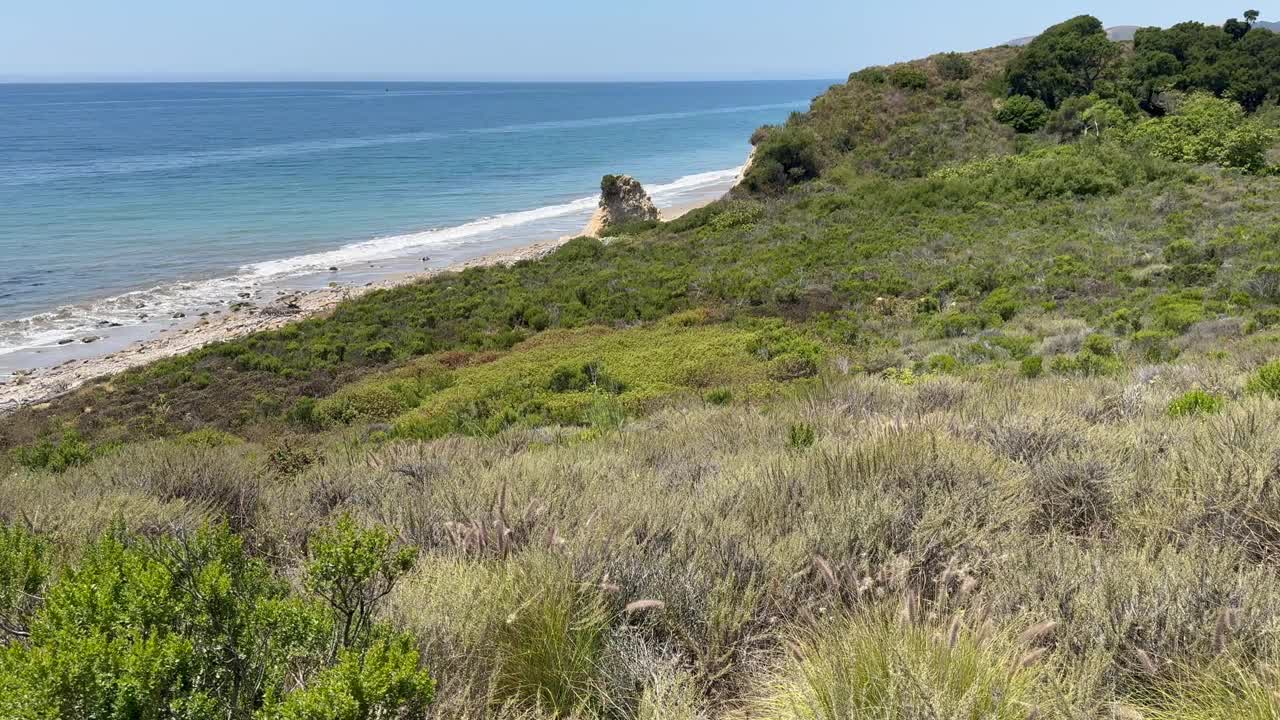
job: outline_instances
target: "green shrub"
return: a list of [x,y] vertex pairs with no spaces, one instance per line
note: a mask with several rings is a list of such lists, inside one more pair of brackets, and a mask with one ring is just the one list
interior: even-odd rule
[[592,361],[583,364],[558,366],[552,372],[546,388],[555,393],[582,392],[596,390],[615,395],[620,394],[626,390],[626,384],[609,375],[605,370],[601,361]]
[[1274,360],[1260,367],[1249,379],[1246,386],[1247,393],[1264,395],[1273,399],[1280,399],[1280,360]]
[[416,558],[416,548],[396,548],[390,535],[380,528],[360,529],[349,516],[342,516],[333,527],[316,533],[311,539],[304,579],[306,588],[325,600],[333,611],[334,647],[347,648],[365,646],[374,629],[374,614],[380,602],[390,594],[401,577],[412,568]]
[[1049,110],[1041,100],[1021,95],[1013,95],[1003,102],[996,112],[995,116],[997,121],[1010,127],[1019,133],[1028,133],[1035,132],[1044,127],[1048,120]]
[[1054,358],[1052,363],[1053,372],[1066,375],[1084,375],[1084,377],[1096,377],[1096,375],[1111,375],[1120,372],[1124,367],[1119,358],[1112,355],[1099,355],[1095,352],[1078,352],[1074,355],[1061,355]]
[[953,356],[949,354],[942,353],[929,356],[926,361],[925,366],[927,371],[933,373],[953,374],[960,369],[960,362]]
[[893,69],[889,75],[889,83],[897,88],[911,90],[925,90],[928,86],[928,77],[922,70],[909,66],[900,66]]
[[952,102],[961,100],[964,96],[963,89],[958,83],[948,83],[943,89],[943,99]]
[[[293,687],[329,687],[332,674],[324,668],[331,625],[317,603],[290,595],[288,584],[274,577],[265,563],[247,556],[241,540],[225,530],[202,530],[190,536],[145,540],[109,535],[91,546],[76,566],[66,569],[47,591],[32,623],[28,643],[10,647],[0,660],[0,715],[7,717],[68,717],[115,719],[156,718],[254,717],[260,711],[267,717],[369,718],[382,716],[325,714],[313,703],[316,712],[273,715],[277,700],[290,708]],[[345,655],[335,671],[348,684],[371,689],[369,702],[383,706],[388,716],[423,706],[430,698],[430,680],[416,671],[417,653],[400,652],[397,673],[388,673],[387,650],[381,647]],[[381,692],[393,674],[398,692]],[[406,685],[406,670],[416,678]],[[397,647],[408,649],[404,640],[396,640]]]
[[1170,342],[1177,336],[1172,332],[1159,330],[1140,330],[1133,335],[1130,341],[1130,345],[1140,356],[1144,361],[1154,363],[1167,362],[1177,357],[1177,351]]
[[988,322],[987,317],[980,315],[953,310],[948,310],[930,318],[929,331],[931,336],[939,338],[950,338],[961,337],[974,334],[987,326]]
[[888,80],[888,73],[883,67],[875,66],[871,66],[850,74],[849,79],[850,82],[860,82],[872,85],[884,85]]
[[1083,344],[1083,351],[1101,357],[1111,357],[1115,355],[1114,342],[1110,337],[1097,333],[1087,336]]
[[787,443],[790,448],[799,450],[811,447],[816,442],[816,432],[813,426],[807,423],[798,423],[789,426]]
[[1039,356],[1029,356],[1022,360],[1019,367],[1020,375],[1026,378],[1033,379],[1041,376],[1043,372],[1043,359]]
[[1179,417],[1216,414],[1224,407],[1225,401],[1220,397],[1199,389],[1185,393],[1171,401],[1167,408],[1167,413],[1172,417]]
[[821,172],[822,165],[818,136],[811,129],[789,126],[770,128],[756,148],[751,165],[743,180],[744,186],[753,192],[770,193],[780,192],[793,185],[817,178]]
[[1013,290],[1003,287],[994,289],[980,304],[979,308],[985,313],[997,315],[1004,321],[1012,319],[1020,309],[1020,305]]
[[1156,327],[1178,334],[1182,333],[1196,323],[1206,319],[1207,313],[1202,297],[1198,293],[1192,292],[1184,292],[1177,294],[1161,296],[1155,301],[1152,312]]
[[704,395],[704,399],[708,404],[721,406],[729,404],[733,399],[733,394],[731,390],[727,388],[717,388],[709,391]]
[[267,706],[258,716],[262,720],[378,720],[424,716],[434,697],[434,683],[426,672],[419,669],[419,653],[411,637],[407,635],[398,635],[388,638],[379,638],[365,650],[343,649],[336,664],[317,673],[306,686],[285,696],[283,702]]
[[15,462],[24,467],[33,470],[46,470],[57,473],[63,472],[72,467],[86,463],[103,452],[105,448],[95,448],[83,439],[77,430],[66,430],[57,440],[47,437],[30,446],[15,448],[12,453]]
[[577,263],[598,258],[603,255],[605,248],[604,244],[598,239],[590,237],[582,236],[567,241],[552,254],[557,261],[564,263]]
[[38,600],[43,596],[44,586],[51,573],[51,555],[49,546],[44,540],[21,528],[0,523],[0,631],[20,637],[28,631],[32,614],[38,606]]
[[937,56],[934,61],[939,75],[944,81],[960,81],[968,79],[973,73],[973,65],[971,60],[963,54],[954,52],[948,52]]
[[1273,133],[1248,117],[1238,103],[1206,93],[1196,93],[1189,97],[1173,114],[1141,123],[1127,134],[1130,140],[1148,147],[1157,156],[1179,162],[1217,164],[1226,167],[1259,172],[1265,165],[1265,152],[1273,141]]

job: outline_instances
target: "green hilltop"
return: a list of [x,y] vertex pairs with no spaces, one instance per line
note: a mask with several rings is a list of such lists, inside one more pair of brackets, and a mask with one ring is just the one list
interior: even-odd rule
[[349,300],[331,313],[127,372],[4,418],[0,439],[0,718],[550,718],[832,720],[839,718],[1227,718],[1280,716],[1280,257],[1280,38],[1249,14],[1220,26],[1184,23],[1114,42],[1094,17],[1072,17],[1026,43],[859,70],[779,126],[760,128],[745,181],[725,198],[677,219],[612,228],[608,239],[575,238],[542,259],[452,273]]

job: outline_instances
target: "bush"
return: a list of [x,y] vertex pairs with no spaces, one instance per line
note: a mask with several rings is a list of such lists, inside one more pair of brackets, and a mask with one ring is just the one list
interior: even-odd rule
[[733,394],[731,390],[727,388],[717,388],[707,392],[704,396],[704,399],[708,404],[721,406],[729,404],[733,398]]
[[816,432],[812,425],[805,423],[798,423],[790,426],[788,430],[788,446],[793,449],[804,449],[812,446],[816,440]]
[[917,68],[909,66],[899,66],[891,71],[889,78],[890,84],[897,88],[911,90],[925,90],[928,86],[928,77],[924,72]]
[[1224,400],[1220,397],[1209,393],[1203,390],[1197,389],[1186,393],[1171,401],[1167,408],[1167,413],[1172,417],[1180,417],[1215,414],[1221,411],[1225,404]]
[[1114,344],[1112,339],[1104,335],[1094,333],[1088,336],[1083,343],[1083,351],[1101,357],[1111,357],[1115,355]]
[[21,528],[0,524],[0,634],[11,634],[20,637],[28,631],[30,618],[37,606],[51,571],[51,555],[49,546],[44,540]]
[[1246,386],[1247,393],[1260,394],[1275,399],[1280,399],[1280,360],[1274,360],[1260,367],[1249,379]]
[[1183,293],[1160,296],[1154,304],[1152,313],[1156,327],[1180,335],[1193,325],[1205,319],[1207,314],[1202,297],[1196,292],[1188,291]]
[[344,516],[332,527],[317,533],[311,540],[304,581],[305,586],[328,603],[334,614],[335,647],[346,648],[363,646],[374,629],[373,616],[380,601],[391,593],[399,579],[412,567],[417,555],[414,548],[395,548],[390,535],[384,529],[360,529],[349,516]]
[[1023,359],[1020,364],[1019,369],[1020,375],[1025,378],[1033,379],[1041,376],[1043,372],[1043,359],[1039,356],[1030,356]]
[[283,702],[266,708],[260,715],[261,720],[382,720],[388,718],[423,717],[434,696],[434,683],[426,672],[419,670],[419,653],[410,636],[398,635],[388,638],[380,638],[364,651],[343,650],[335,666],[318,672],[308,685],[286,696]]
[[[249,557],[241,540],[224,529],[206,529],[184,537],[144,540],[112,533],[90,547],[76,566],[66,569],[48,590],[32,622],[28,643],[10,646],[0,657],[0,717],[168,718],[366,718],[399,716],[430,702],[430,679],[417,669],[417,656],[406,639],[386,635],[388,642],[343,654],[331,671],[326,656],[332,627],[318,603],[291,594],[287,583],[275,577],[264,563]],[[363,697],[345,697],[342,688],[359,688]]]
[[771,193],[780,192],[793,185],[817,178],[821,172],[822,166],[818,136],[811,129],[789,126],[769,129],[761,143],[757,145],[751,165],[743,180],[744,187],[754,192]]
[[1001,287],[994,290],[980,303],[979,307],[983,312],[999,316],[1004,322],[1013,318],[1020,308],[1020,304],[1016,297],[1015,292],[1008,288]]
[[1230,100],[1217,98],[1207,93],[1198,93],[1193,95],[1171,115],[1146,121],[1127,133],[1130,139],[1147,147],[1157,156],[1178,162],[1209,163],[1251,171],[1260,171],[1265,165],[1265,152],[1273,141],[1273,133],[1247,117],[1240,105]]
[[180,435],[176,442],[190,446],[204,448],[213,448],[233,446],[243,442],[238,436],[211,428],[204,428]]
[[1131,348],[1137,352],[1144,361],[1153,363],[1166,362],[1174,359],[1177,355],[1177,350],[1173,346],[1171,341],[1177,336],[1174,332],[1148,329],[1135,332],[1130,341]]
[[61,473],[72,467],[86,463],[101,453],[103,449],[91,447],[81,436],[77,430],[66,430],[57,440],[46,437],[33,445],[14,449],[12,453],[15,462],[24,467],[33,470],[46,470],[52,472]]
[[963,54],[954,52],[948,52],[937,56],[934,62],[940,77],[946,81],[960,81],[968,79],[973,73],[973,65],[971,60]]
[[866,83],[872,85],[884,85],[888,80],[888,73],[883,67],[875,66],[871,66],[850,74],[849,79],[850,83],[855,81]]
[[1014,95],[1005,100],[997,110],[995,116],[998,122],[1009,126],[1019,133],[1028,133],[1035,132],[1044,127],[1048,120],[1049,110],[1042,100],[1021,95]]

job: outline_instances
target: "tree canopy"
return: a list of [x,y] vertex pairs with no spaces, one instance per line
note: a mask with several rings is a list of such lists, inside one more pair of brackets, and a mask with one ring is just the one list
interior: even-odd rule
[[1119,47],[1110,41],[1100,21],[1093,16],[1081,15],[1049,28],[1029,43],[1021,54],[1009,64],[1006,75],[1011,94],[1037,98],[1050,108],[1057,108],[1066,98],[1092,93],[1098,82],[1119,55]]

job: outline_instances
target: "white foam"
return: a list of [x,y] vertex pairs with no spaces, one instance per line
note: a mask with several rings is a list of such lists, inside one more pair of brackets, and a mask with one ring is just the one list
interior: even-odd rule
[[[378,238],[347,245],[328,251],[250,264],[228,277],[165,284],[125,293],[82,305],[67,305],[52,311],[14,320],[0,322],[0,356],[18,352],[59,347],[69,339],[79,339],[87,334],[108,335],[115,325],[125,327],[171,323],[173,313],[181,312],[187,315],[224,308],[242,299],[245,292],[254,295],[265,285],[325,271],[332,267],[351,267],[377,260],[407,257],[428,251],[474,244],[483,249],[484,240],[518,227],[556,221],[557,226],[581,227],[597,205],[594,197],[583,197],[564,203],[483,218],[457,226]],[[726,191],[742,168],[732,168],[684,176],[666,184],[653,185],[649,190],[658,206],[668,206]],[[576,215],[580,224],[569,225]]]

